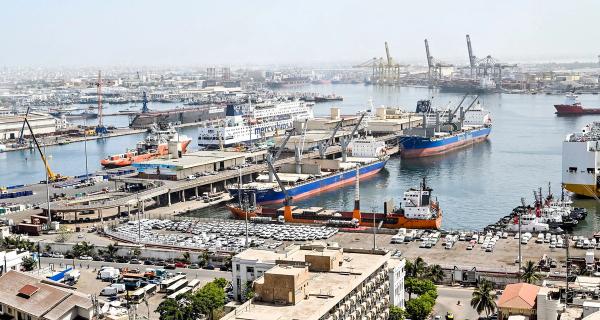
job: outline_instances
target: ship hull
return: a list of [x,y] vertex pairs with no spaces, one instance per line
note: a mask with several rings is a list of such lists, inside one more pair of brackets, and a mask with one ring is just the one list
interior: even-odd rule
[[[441,214],[432,219],[409,219],[401,215],[394,214],[386,215],[379,213],[375,213],[375,221],[373,220],[373,213],[362,213],[361,218],[359,222],[359,226],[364,227],[373,227],[373,221],[378,228],[379,224],[383,221],[381,225],[383,228],[394,229],[404,228],[417,229],[441,229],[442,218]],[[234,205],[227,205],[234,218],[239,219],[250,219],[254,217],[269,217],[275,222],[280,215],[277,209],[259,207],[258,209],[250,211],[245,211]],[[327,220],[317,218],[309,216],[294,215],[293,219],[286,221],[291,223],[314,224],[327,224]],[[351,221],[354,212],[339,212],[340,217],[333,217],[334,219]]]
[[433,156],[439,155],[480,142],[485,141],[491,132],[491,127],[483,127],[478,129],[472,130],[443,138],[434,140],[427,138],[415,136],[401,137],[399,139],[399,143],[401,147],[400,153],[403,158],[415,158]]
[[[147,153],[129,157],[112,160],[105,159],[101,160],[101,165],[105,168],[118,168],[132,165],[133,163],[137,163],[146,161],[154,159],[167,154],[168,152],[168,147],[165,145],[160,145],[157,152]],[[187,153],[187,148],[191,140],[181,142],[182,146],[182,153]]]
[[595,185],[579,184],[565,183],[564,186],[565,189],[579,196],[588,197],[600,197],[600,192],[597,190]]
[[[356,170],[348,170],[320,179],[296,186],[290,187],[287,191],[289,195],[295,199],[300,199],[328,190],[342,186],[342,185],[354,182],[356,177]],[[259,204],[273,204],[282,203],[286,197],[282,191],[276,191],[272,189],[267,189],[265,190],[256,190],[256,202]],[[360,178],[365,178],[374,175],[384,168],[387,161],[387,159],[368,164],[359,169],[360,174]],[[234,198],[238,196],[238,189],[234,188],[229,189],[230,195]]]
[[592,114],[600,114],[600,108],[583,108],[582,106],[578,105],[570,105],[560,104],[554,106],[556,110],[556,114],[560,116],[574,116]]

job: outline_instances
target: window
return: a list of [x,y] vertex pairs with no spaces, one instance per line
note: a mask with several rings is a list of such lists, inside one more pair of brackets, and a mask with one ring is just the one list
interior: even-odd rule
[[576,173],[577,171],[577,167],[569,167],[568,170],[569,173]]
[[593,168],[587,168],[587,173],[592,174],[596,173],[595,172],[595,169]]
[[250,273],[254,273],[254,267],[246,267],[246,271]]
[[240,271],[240,265],[238,264],[236,264],[236,271]]

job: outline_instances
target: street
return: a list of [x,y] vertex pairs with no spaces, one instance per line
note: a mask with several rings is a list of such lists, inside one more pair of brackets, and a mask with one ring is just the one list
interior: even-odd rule
[[[438,297],[436,301],[436,305],[434,306],[433,315],[438,316],[439,315],[443,320],[448,311],[454,314],[454,319],[461,320],[471,320],[480,318],[477,313],[470,305],[471,297],[473,292],[473,288],[438,286]],[[460,301],[460,305],[458,305],[458,301]]]

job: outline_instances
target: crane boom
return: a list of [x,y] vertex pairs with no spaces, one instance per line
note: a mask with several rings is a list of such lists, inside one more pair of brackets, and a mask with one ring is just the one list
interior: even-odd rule
[[359,126],[361,123],[365,115],[365,113],[363,113],[359,119],[357,123],[353,129],[353,130],[350,136],[351,138],[352,140],[352,138],[355,134],[359,127]]
[[385,42],[385,47],[387,62],[388,66],[391,66],[392,64],[392,59],[390,55],[389,50],[388,44],[389,43]]
[[470,37],[467,33],[466,38],[468,50],[469,60],[471,69],[472,69],[476,67],[476,59],[473,53]]
[[266,161],[270,171],[272,172],[278,184],[285,196],[284,205],[287,206],[291,205],[292,199],[289,195],[285,187],[279,177],[271,161],[272,160],[266,159]]
[[279,158],[280,154],[281,154],[283,149],[291,137],[295,132],[295,129],[293,128],[287,132],[285,137],[278,149],[272,160],[273,161],[277,161]]
[[[21,145],[23,143],[23,139],[24,131],[26,123],[24,122],[23,121],[22,127],[20,131],[19,138],[18,140]],[[25,120],[28,116],[30,111],[30,107],[28,106],[25,116]]]
[[433,58],[430,53],[429,45],[428,44],[428,40],[426,39],[424,40],[426,52],[427,60],[429,69],[430,68],[434,67],[433,64]]
[[50,167],[46,157],[39,144],[36,138],[32,128],[26,117],[24,121],[28,128],[38,151],[44,164],[46,172],[48,176],[48,180],[51,181],[55,181],[60,177],[52,171]]

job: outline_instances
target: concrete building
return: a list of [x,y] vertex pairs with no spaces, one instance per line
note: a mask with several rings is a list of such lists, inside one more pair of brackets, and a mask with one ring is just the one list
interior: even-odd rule
[[147,178],[171,180],[181,180],[196,173],[221,171],[230,168],[246,163],[246,159],[262,158],[267,152],[251,153],[215,151],[200,151],[185,154],[181,158],[169,159],[157,159],[133,164],[140,174],[140,178]]
[[563,309],[559,303],[558,291],[545,287],[540,287],[535,285],[524,283],[508,284],[497,302],[498,312],[498,320],[512,319],[516,316],[523,316],[527,319],[538,320],[554,320],[558,319],[558,311]]
[[0,251],[0,276],[8,271],[13,270],[20,271],[22,262],[24,257],[30,257],[29,251],[19,252],[15,251]]
[[[23,127],[24,115],[4,115],[0,117],[0,140],[18,139],[20,134],[21,128]],[[39,113],[30,113],[27,118],[36,136],[51,135],[56,132],[56,119],[47,114]],[[26,137],[30,136],[29,130],[25,127],[24,134]]]
[[9,319],[28,320],[53,320],[76,319],[93,319],[94,310],[91,298],[78,292],[67,286],[52,281],[40,279],[22,272],[11,271],[0,277],[0,317]]
[[387,319],[390,303],[404,307],[404,260],[392,259],[389,252],[378,250],[374,253],[370,250],[333,247],[328,247],[322,244],[314,244],[307,246],[292,246],[281,252],[275,252],[263,250],[249,249],[235,256],[232,261],[234,293],[239,297],[250,281],[254,280],[253,287],[255,294],[254,298],[241,305],[223,318],[227,320],[242,319]]

